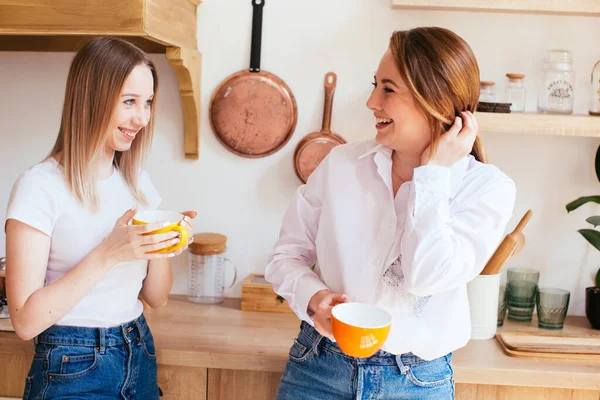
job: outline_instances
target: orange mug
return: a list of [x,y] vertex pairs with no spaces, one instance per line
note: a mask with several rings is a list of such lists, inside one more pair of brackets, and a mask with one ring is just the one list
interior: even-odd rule
[[359,358],[364,358],[372,356],[380,349],[387,339],[391,328],[392,318],[391,314],[379,307],[364,303],[350,302],[336,305],[332,309],[331,325],[333,335],[340,349],[347,355]]
[[154,251],[151,253],[169,253],[174,251],[185,245],[188,240],[188,234],[187,229],[179,224],[181,220],[183,220],[184,216],[183,214],[171,211],[157,210],[152,210],[148,211],[139,211],[132,220],[132,225],[139,225],[151,223],[166,222],[170,224],[161,229],[146,233],[143,235],[150,235],[162,233],[166,233],[172,231],[178,231],[180,242],[176,244],[160,250]]

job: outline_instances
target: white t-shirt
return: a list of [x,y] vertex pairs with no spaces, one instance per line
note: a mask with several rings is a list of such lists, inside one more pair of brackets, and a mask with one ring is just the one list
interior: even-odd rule
[[[21,174],[13,187],[9,200],[6,218],[18,220],[39,230],[51,238],[50,251],[46,271],[45,286],[49,285],[63,277],[105,239],[112,231],[117,219],[136,203],[119,171],[115,169],[111,177],[98,182],[99,207],[95,214],[83,208],[68,188],[63,168],[54,158],[50,158],[32,167]],[[60,325],[95,327],[113,327],[136,318],[142,313],[143,307],[138,296],[147,273],[148,260],[139,260],[115,265],[78,304],[55,324]],[[138,205],[139,210],[157,209],[161,199],[146,171],[141,172],[138,185],[149,201],[148,206]]]

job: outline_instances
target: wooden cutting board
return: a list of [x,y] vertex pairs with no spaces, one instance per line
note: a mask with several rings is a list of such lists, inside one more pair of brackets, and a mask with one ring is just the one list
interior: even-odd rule
[[551,358],[560,359],[600,360],[600,330],[594,330],[589,324],[585,317],[567,317],[564,328],[560,330],[548,330],[537,327],[537,320],[534,315],[533,321],[529,323],[520,323],[507,320],[502,328],[499,328],[496,339],[506,354],[517,357]]

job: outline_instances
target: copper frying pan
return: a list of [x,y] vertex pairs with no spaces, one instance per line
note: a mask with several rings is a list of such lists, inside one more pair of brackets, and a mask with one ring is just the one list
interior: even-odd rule
[[328,72],[325,76],[325,97],[322,130],[311,133],[304,137],[297,145],[294,156],[295,172],[299,179],[305,183],[310,175],[331,150],[335,146],[347,143],[344,139],[330,130],[332,109],[333,97],[336,86],[337,76],[334,72]]
[[250,69],[238,72],[225,79],[215,91],[211,100],[209,116],[211,127],[217,138],[228,150],[243,157],[254,158],[264,157],[274,153],[284,146],[293,134],[297,121],[297,107],[295,99],[290,89],[283,80],[271,73],[260,70],[262,23],[263,8],[266,0],[252,0],[253,11]]

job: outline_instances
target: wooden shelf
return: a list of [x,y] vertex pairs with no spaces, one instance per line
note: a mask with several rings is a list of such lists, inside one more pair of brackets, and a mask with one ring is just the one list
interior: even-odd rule
[[585,115],[562,115],[530,113],[495,113],[477,112],[476,117],[479,124],[480,132],[485,133],[520,134],[572,136],[591,137],[600,137],[600,117]]
[[472,11],[505,12],[552,14],[582,15],[589,16],[600,16],[600,1],[596,0],[391,0],[392,8],[400,9],[404,8],[415,9],[449,10]]
[[77,0],[55,0],[51,1],[29,0],[0,0],[0,51],[66,51],[73,52],[97,36],[109,35],[120,37],[130,41],[150,53],[164,53],[176,73],[178,81],[184,117],[184,145],[185,157],[191,159],[199,159],[200,94],[201,56],[197,49],[196,28],[196,8],[201,0],[88,0],[84,2]]

